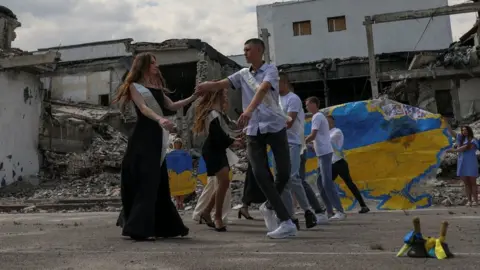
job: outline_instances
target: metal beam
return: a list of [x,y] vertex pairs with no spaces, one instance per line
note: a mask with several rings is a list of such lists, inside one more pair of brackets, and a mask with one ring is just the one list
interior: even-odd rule
[[[367,42],[369,61],[369,69],[371,85],[372,98],[375,99],[379,97],[378,83],[377,76],[376,58],[375,57],[374,42],[372,24],[365,24]],[[369,20],[369,17],[365,17],[365,21]]]
[[264,59],[267,64],[271,63],[270,51],[269,40],[270,34],[266,28],[263,28],[259,30],[261,30],[260,37],[263,41],[265,46],[264,55]]
[[391,22],[400,21],[410,20],[442,16],[475,12],[480,12],[480,3],[476,2],[474,3],[465,3],[456,5],[448,6],[444,6],[436,8],[425,9],[419,10],[413,10],[380,14],[375,15],[371,16],[371,21],[365,20],[364,24],[375,24]]
[[45,64],[49,64],[57,62],[60,58],[61,54],[57,52],[50,51],[42,54],[30,55],[23,55],[0,59],[0,69],[16,68],[21,67],[35,66]]

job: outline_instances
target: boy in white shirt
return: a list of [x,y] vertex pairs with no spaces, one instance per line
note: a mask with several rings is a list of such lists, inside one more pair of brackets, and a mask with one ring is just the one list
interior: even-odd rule
[[308,144],[313,141],[316,154],[318,158],[319,171],[317,181],[317,185],[321,193],[328,213],[333,213],[333,208],[335,208],[338,212],[331,217],[332,220],[342,220],[346,218],[338,193],[332,178],[332,162],[333,150],[330,139],[330,130],[328,120],[319,110],[320,102],[317,97],[310,97],[306,99],[306,106],[308,111],[313,114],[312,121],[312,129],[310,134],[306,139],[306,143]]
[[338,175],[341,177],[360,205],[361,207],[359,213],[362,214],[367,213],[371,210],[367,206],[358,188],[353,181],[350,174],[348,164],[345,158],[343,153],[344,137],[343,132],[339,128],[335,127],[335,121],[333,116],[328,116],[327,119],[329,124],[330,132],[330,137],[332,145],[334,151],[332,159],[332,178],[334,182]]

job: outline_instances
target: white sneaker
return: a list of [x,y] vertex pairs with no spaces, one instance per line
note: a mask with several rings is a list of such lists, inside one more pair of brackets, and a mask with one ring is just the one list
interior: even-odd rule
[[268,232],[272,232],[276,230],[279,226],[278,222],[276,218],[275,213],[274,211],[269,209],[266,207],[266,203],[263,203],[260,207],[259,209],[264,218],[266,227],[267,227]]
[[328,224],[329,222],[329,220],[326,214],[316,214],[317,225],[321,225]]
[[297,229],[294,223],[290,220],[288,220],[280,223],[279,227],[275,230],[268,233],[267,234],[268,237],[274,239],[281,239],[286,238],[292,236],[296,236],[297,232]]
[[346,219],[346,215],[344,213],[338,212],[336,213],[334,213],[336,214],[329,219],[331,220],[344,220]]

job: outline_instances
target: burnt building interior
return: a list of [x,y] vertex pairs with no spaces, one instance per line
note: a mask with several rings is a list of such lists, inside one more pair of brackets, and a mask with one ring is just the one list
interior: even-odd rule
[[[325,59],[318,61],[307,63],[280,65],[279,69],[287,74],[296,94],[303,100],[310,96],[315,96],[320,99],[322,107],[326,107],[351,102],[370,99],[372,97],[369,70],[368,58],[362,57],[353,57],[344,59]],[[415,52],[399,52],[395,53],[388,53],[377,55],[377,66],[378,72],[385,72],[395,70],[405,70],[415,55]],[[388,94],[388,90],[394,81],[381,81],[379,84],[380,94]],[[405,104],[409,104],[408,99],[403,96],[399,96],[394,99]]]
[[332,106],[345,103],[363,100],[371,98],[371,88],[369,79],[366,77],[359,78],[343,79],[334,80],[305,82],[292,83],[295,93],[303,100],[311,96],[315,96],[319,98],[321,103],[322,108],[326,107],[325,89],[328,89],[328,106]]
[[[165,65],[160,65],[159,67],[165,79],[167,88],[173,92],[167,95],[172,101],[176,101],[181,100],[187,98],[192,95],[195,89],[196,82],[197,62],[188,62],[184,63]],[[176,113],[171,111],[166,110],[164,113],[166,115],[172,115]],[[190,104],[184,108],[184,115],[187,112],[191,105]]]

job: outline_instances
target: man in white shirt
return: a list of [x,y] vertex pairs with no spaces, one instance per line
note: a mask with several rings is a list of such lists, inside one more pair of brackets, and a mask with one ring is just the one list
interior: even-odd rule
[[333,181],[332,174],[332,162],[333,150],[330,139],[330,130],[327,118],[319,110],[320,102],[317,97],[310,97],[306,99],[306,106],[308,111],[313,114],[312,121],[312,127],[311,134],[306,139],[306,143],[308,144],[313,141],[316,154],[318,158],[319,170],[317,181],[317,185],[322,194],[323,193],[322,199],[327,209],[327,213],[333,213],[333,207],[338,211],[329,219],[336,220],[342,220],[346,218],[338,193]]
[[[238,124],[244,127],[247,137],[247,155],[257,183],[268,201],[260,206],[260,211],[264,217],[268,231],[267,236],[271,238],[285,238],[297,235],[297,229],[282,200],[281,195],[290,177],[290,160],[286,129],[286,117],[279,105],[279,74],[275,65],[266,63],[262,60],[265,49],[265,44],[260,38],[248,39],[244,44],[244,51],[247,62],[251,64],[249,68],[242,69],[224,79],[215,82],[211,81],[199,83],[196,88],[196,93],[201,96],[210,91],[223,91],[223,89],[231,88],[241,91],[242,97],[243,112],[238,119]],[[267,162],[267,144],[271,147],[274,154],[277,171],[275,182],[270,181]],[[277,218],[280,222],[278,225]]]
[[344,137],[343,133],[340,129],[335,127],[335,121],[333,116],[328,116],[327,118],[330,130],[330,138],[333,149],[332,166],[332,179],[335,180],[339,176],[341,177],[347,186],[361,206],[360,214],[368,213],[370,210],[367,206],[358,188],[353,181],[350,174],[348,164],[344,157],[343,151]]
[[[317,221],[315,215],[312,210],[306,195],[299,173],[301,162],[301,155],[304,149],[304,132],[305,114],[303,108],[301,99],[295,94],[291,92],[292,88],[285,73],[280,73],[280,81],[279,85],[280,95],[280,103],[282,110],[291,118],[287,123],[287,135],[290,152],[291,175],[288,183],[282,194],[282,198],[287,209],[292,217],[295,215],[294,206],[292,198],[292,193],[294,194],[297,201],[304,212],[306,227],[311,228],[317,225]],[[298,229],[299,229],[298,219],[293,219]]]

